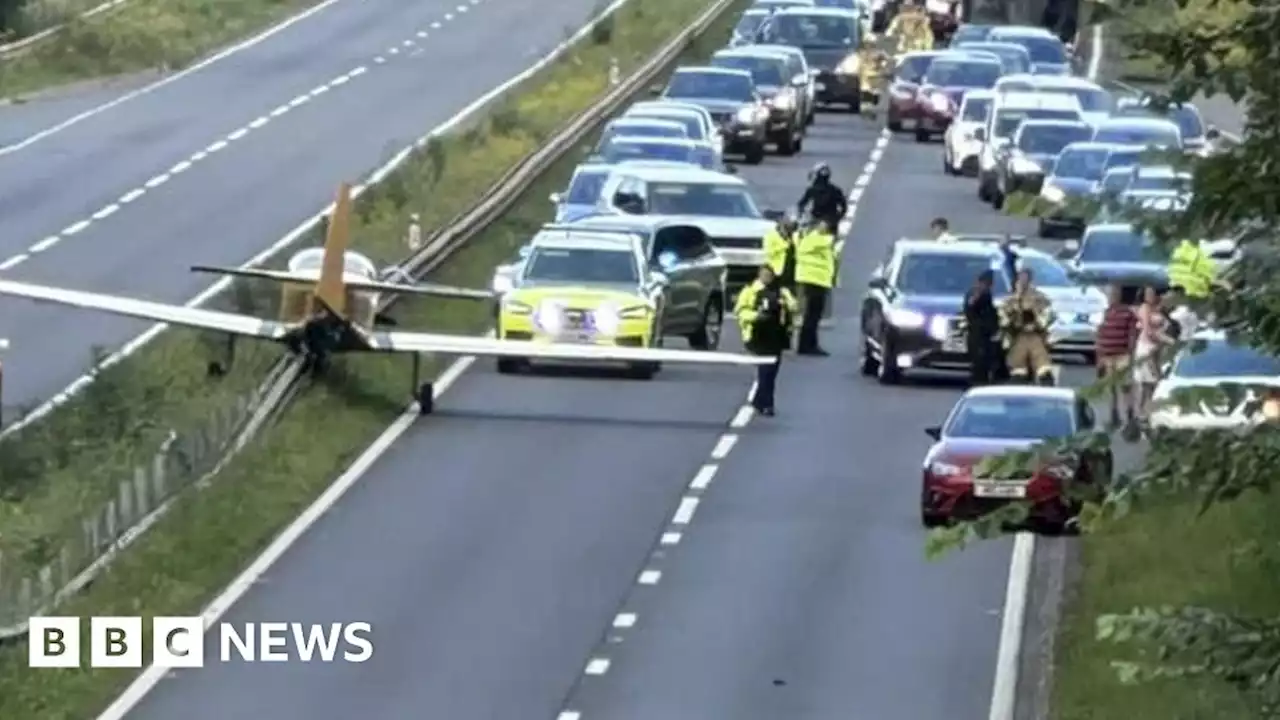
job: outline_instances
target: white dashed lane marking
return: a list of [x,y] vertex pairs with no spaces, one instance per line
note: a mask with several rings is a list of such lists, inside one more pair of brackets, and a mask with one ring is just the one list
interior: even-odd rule
[[[749,402],[755,390],[754,383],[747,394],[746,402],[737,410],[729,423],[729,431],[722,434],[711,449],[708,462],[698,468],[680,498],[678,504],[636,582],[639,586],[657,586],[662,578],[662,567],[690,529],[697,513],[724,460],[738,444],[742,430],[748,426],[756,415]],[[628,632],[636,625],[637,615],[625,607],[636,605],[636,599],[630,596],[624,601],[624,609],[616,615],[607,638],[590,658],[583,675],[594,678],[605,675],[610,667],[610,653],[604,650],[626,642]],[[850,196],[848,212],[840,224],[841,237],[848,235],[864,188],[868,185],[891,138],[890,133],[886,130],[880,134]],[[566,708],[557,716],[557,720],[585,720],[581,711]],[[576,689],[569,700],[576,696]],[[837,247],[843,248],[843,241]]]
[[[269,124],[273,121],[306,104],[311,100],[346,84],[368,72],[369,66],[360,65],[275,108],[240,127],[174,166],[168,172],[157,175],[138,187],[125,192],[119,200],[95,211],[87,218],[71,225],[56,235],[47,237],[33,244],[24,252],[0,261],[0,270],[8,270],[26,261],[33,255],[48,251],[60,242],[85,230],[93,223],[102,221],[119,211],[122,207],[139,199],[148,191],[158,188],[202,161]],[[411,48],[429,36],[425,28],[413,32],[412,37],[386,50],[387,55],[399,55],[401,48]],[[388,60],[385,55],[379,55],[371,60],[376,65],[386,64]],[[458,16],[468,11],[469,5],[460,4],[454,9]],[[443,24],[439,20],[430,22],[430,28],[439,29]],[[455,19],[454,11],[443,16],[445,22]],[[482,0],[469,0],[470,6],[479,5]],[[412,58],[422,51],[416,51],[407,55]]]

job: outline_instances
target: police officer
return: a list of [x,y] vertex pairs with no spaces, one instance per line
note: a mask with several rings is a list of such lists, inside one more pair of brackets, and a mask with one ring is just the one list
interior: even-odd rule
[[910,2],[904,6],[900,12],[891,22],[885,34],[896,41],[897,53],[902,53],[932,49],[934,40],[930,21],[917,2]]
[[807,207],[815,221],[827,222],[835,226],[843,218],[848,208],[846,195],[842,189],[831,182],[831,170],[826,163],[818,163],[811,174],[811,182],[797,205],[798,215],[803,216]]
[[835,235],[837,224],[833,222],[821,223],[801,236],[796,243],[796,280],[804,298],[803,317],[798,342],[797,353],[801,355],[828,356],[827,352],[820,347],[818,340],[818,328],[830,291],[834,284],[836,268],[835,263]]
[[753,354],[775,357],[775,363],[758,366],[757,384],[751,400],[752,406],[761,414],[772,417],[775,413],[775,391],[782,353],[790,347],[790,340],[798,307],[795,296],[785,287],[769,265],[760,266],[757,278],[741,291],[734,306],[745,347]]
[[968,354],[971,366],[971,384],[975,386],[990,384],[998,379],[1000,364],[1000,318],[992,294],[995,275],[994,270],[985,270],[977,276],[974,286],[965,294],[963,312]]
[[782,284],[789,289],[794,290],[795,286],[795,274],[796,254],[795,239],[797,224],[793,218],[785,217],[778,220],[775,226],[764,238],[764,251],[767,263]]
[[1055,381],[1049,349],[1049,329],[1053,321],[1053,315],[1049,299],[1032,285],[1032,272],[1025,268],[1017,273],[1014,292],[1000,307],[1000,322],[1006,350],[1006,360],[1011,379],[1016,382],[1029,382],[1029,369],[1041,385],[1053,385]]
[[936,241],[945,243],[956,242],[956,237],[950,233],[948,220],[943,217],[937,217],[930,223],[930,231]]
[[1199,300],[1208,298],[1216,276],[1216,266],[1213,260],[1198,243],[1184,238],[1175,248],[1171,255],[1167,269],[1170,284],[1178,286],[1184,289],[1188,297]]

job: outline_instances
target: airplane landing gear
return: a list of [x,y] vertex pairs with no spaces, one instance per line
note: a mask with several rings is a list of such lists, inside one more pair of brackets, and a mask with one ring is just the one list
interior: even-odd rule
[[434,387],[432,381],[420,382],[421,366],[421,355],[414,353],[412,357],[412,383],[415,402],[419,405],[420,415],[430,415],[434,409]]
[[208,363],[207,368],[207,375],[211,378],[219,378],[223,377],[229,373],[234,363],[236,342],[236,337],[233,335],[227,335],[223,358],[219,360],[213,360]]

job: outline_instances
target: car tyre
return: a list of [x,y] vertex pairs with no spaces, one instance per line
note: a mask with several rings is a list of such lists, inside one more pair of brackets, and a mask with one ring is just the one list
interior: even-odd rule
[[879,369],[879,363],[874,357],[870,344],[864,336],[862,343],[862,352],[861,371],[864,376],[871,377],[877,376]]
[[789,130],[777,136],[775,142],[778,154],[782,156],[794,156],[798,150],[798,142],[793,132]]
[[749,146],[744,154],[746,163],[752,165],[757,165],[763,162],[765,155],[765,151],[764,142]]
[[881,385],[895,385],[900,383],[902,378],[901,369],[897,366],[895,349],[890,338],[887,334],[883,334],[880,338],[881,356],[877,369],[877,379]]
[[893,133],[898,133],[902,132],[903,128],[900,118],[890,110],[886,115],[886,124],[889,131]]
[[713,297],[708,300],[703,313],[701,326],[687,337],[689,344],[692,349],[704,351],[714,351],[718,349],[721,342],[724,314],[720,299]]
[[991,194],[990,183],[986,176],[979,171],[979,179],[977,193],[978,198],[983,202],[990,202],[991,198]]
[[527,361],[521,358],[501,357],[496,359],[496,369],[499,374],[518,374],[524,370],[527,365]]
[[848,105],[848,111],[852,114],[860,114],[862,111],[862,101],[859,93]]
[[914,133],[915,139],[917,143],[926,143],[930,141],[931,135],[928,131],[921,128],[916,128]]
[[948,149],[944,147],[943,158],[943,171],[945,175],[951,176],[955,176],[959,174],[953,165],[953,162]]
[[419,411],[421,415],[430,415],[434,410],[434,386],[430,381],[422,384],[417,388],[415,399],[419,407]]
[[921,519],[923,527],[927,529],[932,529],[946,526],[949,522],[945,516],[929,512],[929,511],[922,507],[921,510]]
[[997,183],[995,187],[991,190],[990,200],[992,207],[997,210],[1003,210],[1005,199],[1005,194]]
[[1040,219],[1037,224],[1038,226],[1037,232],[1039,237],[1047,239],[1054,239],[1057,233],[1053,226]]

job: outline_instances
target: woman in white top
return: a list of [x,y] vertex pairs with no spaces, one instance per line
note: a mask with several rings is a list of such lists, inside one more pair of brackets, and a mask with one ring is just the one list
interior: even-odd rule
[[1139,386],[1139,412],[1142,417],[1147,417],[1150,403],[1156,385],[1159,381],[1163,350],[1175,343],[1168,333],[1168,320],[1162,309],[1160,297],[1152,286],[1144,288],[1142,302],[1137,309],[1138,323],[1138,334],[1134,351],[1134,380]]

